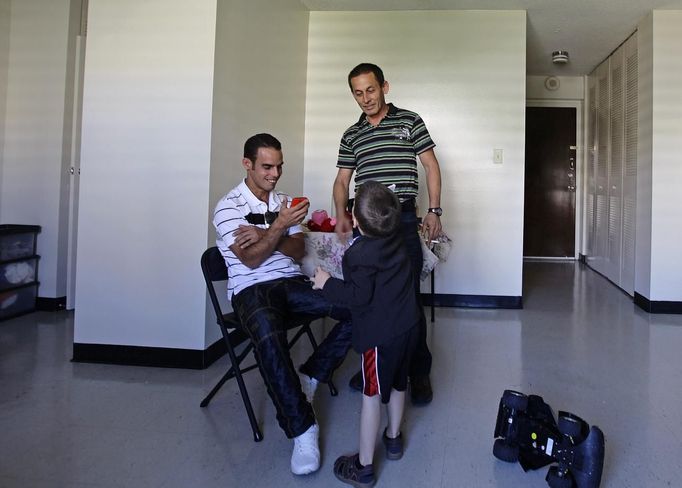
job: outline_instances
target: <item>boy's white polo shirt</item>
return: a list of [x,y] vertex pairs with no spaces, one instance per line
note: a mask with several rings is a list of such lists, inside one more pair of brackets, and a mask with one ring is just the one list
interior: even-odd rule
[[[241,225],[254,225],[247,222],[246,217],[249,213],[265,214],[266,211],[278,212],[283,203],[285,206],[290,199],[286,194],[274,191],[269,193],[268,203],[261,201],[253,194],[244,181],[238,185],[219,201],[215,208],[213,222],[217,232],[216,244],[224,258],[228,268],[228,283],[227,292],[230,299],[244,289],[255,284],[279,278],[302,275],[300,267],[292,258],[276,251],[261,264],[258,268],[252,269],[242,263],[230,248],[235,239],[233,233]],[[301,226],[297,225],[289,228],[285,235],[292,235],[302,232]],[[256,227],[267,229],[269,224],[260,224]]]

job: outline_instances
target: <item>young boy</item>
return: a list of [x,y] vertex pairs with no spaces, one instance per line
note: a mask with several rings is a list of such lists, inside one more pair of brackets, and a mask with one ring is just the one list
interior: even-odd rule
[[383,434],[387,459],[398,460],[403,456],[403,442],[400,426],[402,420],[410,359],[416,346],[418,325],[420,316],[415,293],[414,276],[411,263],[399,232],[401,209],[398,199],[387,187],[374,181],[367,181],[357,189],[353,211],[353,224],[361,232],[344,255],[342,265],[344,280],[330,277],[329,273],[318,267],[313,278],[313,288],[322,290],[324,296],[333,304],[349,308],[352,316],[352,347],[362,355],[362,371],[364,380],[361,416],[359,453],[349,456],[340,456],[334,464],[334,472],[339,480],[357,487],[370,487],[374,485],[373,455],[381,418],[381,402],[388,405],[388,425]]

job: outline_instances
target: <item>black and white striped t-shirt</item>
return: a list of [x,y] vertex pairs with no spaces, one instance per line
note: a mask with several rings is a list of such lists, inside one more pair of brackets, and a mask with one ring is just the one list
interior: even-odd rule
[[418,173],[416,156],[436,146],[435,145],[421,117],[414,112],[398,108],[388,103],[389,111],[376,127],[368,122],[364,113],[357,122],[344,132],[340,144],[337,167],[356,171],[355,181],[356,189],[365,181],[374,180],[387,185],[396,184],[395,192],[401,201],[418,197]]
[[[215,208],[213,222],[217,232],[216,244],[224,258],[228,269],[228,283],[227,292],[229,300],[235,294],[252,285],[274,279],[301,275],[300,266],[290,257],[276,251],[261,264],[258,268],[252,269],[242,263],[230,248],[234,243],[233,232],[241,225],[254,225],[247,222],[246,217],[249,213],[277,212],[282,204],[287,205],[289,198],[286,194],[273,191],[269,193],[269,200],[267,204],[255,197],[244,181],[219,201]],[[287,236],[302,232],[301,226],[292,226],[287,231]],[[267,224],[256,225],[261,228],[268,228]]]

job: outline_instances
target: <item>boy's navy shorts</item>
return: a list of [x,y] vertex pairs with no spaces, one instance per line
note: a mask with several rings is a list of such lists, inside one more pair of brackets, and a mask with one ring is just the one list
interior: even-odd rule
[[377,346],[366,351],[362,354],[363,394],[369,396],[380,395],[382,403],[387,404],[390,399],[391,390],[406,391],[410,362],[417,344],[418,334],[418,327],[413,327],[405,333],[392,339],[384,344]]

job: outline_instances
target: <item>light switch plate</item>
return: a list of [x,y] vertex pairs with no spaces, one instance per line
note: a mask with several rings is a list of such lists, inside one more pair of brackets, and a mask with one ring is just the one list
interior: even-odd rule
[[493,163],[498,164],[502,164],[503,162],[503,149],[494,149],[493,152]]

